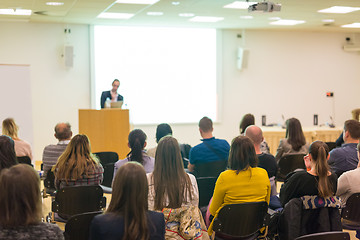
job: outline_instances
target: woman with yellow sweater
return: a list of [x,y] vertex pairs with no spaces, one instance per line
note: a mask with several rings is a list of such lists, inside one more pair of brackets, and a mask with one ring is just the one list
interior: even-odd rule
[[[222,207],[226,205],[250,202],[256,202],[265,201],[269,203],[271,190],[270,183],[266,170],[257,167],[257,158],[252,141],[247,136],[237,136],[232,142],[229,157],[229,169],[221,173],[217,180],[211,204],[209,210],[211,215],[210,220],[214,215],[214,219]],[[213,222],[212,221],[207,232],[211,235]]]

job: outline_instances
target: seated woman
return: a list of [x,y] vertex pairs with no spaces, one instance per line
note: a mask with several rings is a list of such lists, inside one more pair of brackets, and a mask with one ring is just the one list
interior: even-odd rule
[[53,171],[55,171],[55,186],[58,190],[67,186],[84,185],[98,185],[102,183],[104,170],[98,159],[91,153],[91,149],[89,140],[87,136],[79,134],[73,137],[63,153],[59,158],[56,164],[53,168]]
[[128,137],[128,145],[131,149],[131,151],[127,154],[127,158],[123,159],[124,160],[119,160],[115,163],[114,170],[114,178],[115,178],[117,170],[123,165],[128,162],[130,161],[134,161],[139,163],[144,166],[146,173],[148,173],[153,172],[155,159],[151,157],[148,156],[144,150],[146,146],[146,140],[147,136],[146,135],[143,131],[139,129],[134,129],[136,130],[131,131]]
[[[240,128],[240,135],[245,136],[245,131],[248,126],[255,125],[255,119],[254,115],[253,115],[249,113],[249,114],[244,115],[240,123],[239,130]],[[270,149],[268,145],[268,144],[265,139],[261,142],[260,147],[260,149],[262,153],[265,153],[270,154]]]
[[41,222],[42,214],[42,206],[40,188],[40,181],[39,176],[33,168],[25,164],[19,164],[2,170],[0,176],[0,230],[0,239],[14,240],[23,239],[50,239],[59,240],[64,239],[62,232],[57,225],[45,223]]
[[149,186],[149,191],[148,202],[150,210],[156,210],[160,211],[164,208],[179,208],[183,206],[198,206],[199,199],[197,183],[194,176],[185,172],[181,155],[179,145],[176,139],[170,136],[166,136],[161,139],[157,147],[155,159],[156,158],[154,170],[152,173],[147,174]]
[[[209,208],[210,214],[215,218],[222,207],[229,204],[233,204],[249,202],[258,202],[265,201],[269,204],[271,190],[268,175],[265,169],[257,167],[257,158],[253,143],[247,136],[239,136],[234,138],[231,145],[229,157],[229,170],[222,172],[217,180],[215,187],[212,201]],[[212,226],[213,222],[211,222],[208,232],[210,236],[212,233]]]
[[329,171],[329,167],[327,161],[329,154],[328,146],[324,142],[320,141],[316,141],[311,144],[309,154],[304,157],[305,164],[309,171],[299,171],[290,173],[282,186],[280,192],[280,201],[283,206],[293,198],[299,198],[307,195],[312,196],[316,195],[322,197],[329,197],[335,195],[337,188],[337,176]]
[[306,154],[308,153],[309,145],[306,141],[303,132],[300,121],[295,118],[291,118],[286,121],[286,137],[285,139],[281,139],[275,157],[278,163],[281,158],[282,157],[291,154]]
[[141,240],[150,239],[164,239],[165,229],[164,215],[160,213],[149,211],[147,202],[148,194],[148,185],[145,171],[141,164],[134,162],[130,162],[120,167],[113,182],[111,203],[105,213],[106,214],[98,215],[93,219],[90,229],[90,239],[105,239],[109,240],[116,239],[137,239]]
[[15,152],[17,157],[28,156],[32,161],[32,152],[30,144],[27,142],[18,138],[18,131],[19,127],[16,124],[13,118],[8,118],[2,121],[2,134],[10,137],[14,140],[15,146]]
[[8,168],[12,166],[17,164],[17,161],[15,153],[14,145],[14,141],[9,137],[5,135],[1,135],[0,138],[0,171],[3,169]]

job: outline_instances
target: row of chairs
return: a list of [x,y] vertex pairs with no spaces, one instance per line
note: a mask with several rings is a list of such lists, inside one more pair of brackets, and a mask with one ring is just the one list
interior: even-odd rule
[[94,216],[102,213],[106,206],[106,198],[103,194],[103,189],[99,186],[69,186],[55,192],[53,201],[52,202],[51,213],[47,216],[46,221],[50,223],[54,223],[58,221],[62,222],[66,222],[64,235],[66,240],[77,240],[88,239],[89,230],[90,224]]
[[[250,202],[252,203],[233,204],[224,206],[219,212],[217,217],[214,221],[213,228],[215,232],[215,239],[221,240],[244,239],[254,239],[261,238],[261,234],[260,230],[265,228],[269,222],[268,206],[266,202]],[[348,200],[345,208],[343,208],[341,213],[342,223],[342,228],[349,230],[360,230],[360,193],[354,193]],[[335,240],[350,239],[349,233],[343,232],[338,232],[323,233],[313,233],[309,235],[299,236],[295,240]],[[316,222],[316,218],[311,220]],[[314,216],[318,215],[314,212]],[[265,232],[263,236],[267,233]]]

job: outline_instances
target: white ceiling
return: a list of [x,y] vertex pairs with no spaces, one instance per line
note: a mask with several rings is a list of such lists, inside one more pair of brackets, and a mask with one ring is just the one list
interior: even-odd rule
[[[279,0],[274,2],[282,4],[281,12],[261,13],[250,13],[246,10],[232,9],[222,8],[228,4],[234,2],[233,0],[161,0],[153,5],[123,4],[115,3],[115,0],[63,0],[64,5],[60,6],[50,6],[46,5],[47,0],[0,0],[0,9],[9,8],[14,8],[31,9],[33,12],[31,16],[22,16],[0,15],[0,21],[19,21],[69,23],[144,26],[161,26],[184,27],[204,27],[234,29],[282,29],[322,31],[331,31],[360,32],[360,29],[340,28],[341,25],[360,22],[360,11],[346,14],[332,14],[318,13],[317,10],[328,8],[332,6],[343,6],[360,7],[360,0]],[[225,19],[216,23],[200,23],[190,22],[189,18],[179,17],[178,13],[193,13],[197,16],[209,16],[222,17]],[[136,14],[132,18],[125,20],[103,19],[96,18],[102,12],[114,12],[129,13]],[[279,17],[282,19],[301,20],[305,20],[306,23],[294,26],[280,26],[270,25],[269,17]],[[155,12],[160,11],[164,13],[162,16],[147,16],[148,11]],[[335,23],[326,24],[321,21],[324,19],[334,19]],[[254,19],[241,19],[240,16],[252,15]],[[171,4],[173,1],[177,1],[181,4],[175,5]]]

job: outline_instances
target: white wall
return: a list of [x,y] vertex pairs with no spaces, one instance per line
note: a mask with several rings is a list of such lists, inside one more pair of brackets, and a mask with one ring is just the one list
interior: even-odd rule
[[[89,108],[90,104],[89,45],[89,33],[87,25],[68,25],[71,29],[71,33],[67,40],[65,37],[64,30],[65,25],[61,24],[6,23],[0,23],[0,63],[5,64],[30,64],[30,69],[31,89],[28,90],[32,92],[33,130],[32,128],[34,139],[32,144],[35,160],[40,160],[42,155],[43,148],[48,144],[57,142],[53,135],[54,131],[53,128],[57,122],[68,121],[72,124],[74,133],[78,133],[78,108]],[[65,43],[69,43],[74,46],[74,67],[69,69],[65,69],[61,56],[63,48]],[[22,101],[21,96],[16,95],[16,89],[7,89],[7,91],[12,91],[14,98],[10,100]],[[19,133],[21,139],[21,127]]]
[[[214,136],[224,138],[230,142],[232,138],[238,135],[238,127],[243,114],[252,113],[256,116],[256,124],[261,125],[261,115],[267,115],[267,123],[277,123],[282,121],[282,114],[285,118],[298,117],[302,123],[303,127],[311,127],[313,123],[313,114],[319,114],[319,124],[329,122],[333,109],[333,101],[335,109],[335,123],[337,127],[342,127],[343,122],[351,117],[351,110],[360,107],[360,94],[358,94],[360,87],[360,54],[343,52],[342,48],[346,34],[342,33],[330,33],[275,31],[245,31],[245,35],[241,30],[224,30],[222,43],[223,49],[223,64],[222,83],[223,90],[222,121],[214,125]],[[194,145],[200,142],[200,138],[196,125],[173,125],[174,136],[178,138],[180,142]],[[247,62],[248,67],[241,71],[236,68],[237,48],[242,47],[249,51]],[[153,126],[134,126],[144,129],[148,135],[150,145],[154,144],[154,137],[155,131]],[[326,91],[334,91],[334,99],[325,97]],[[244,34],[242,39],[237,38],[237,34]]]
[[[342,123],[351,116],[351,110],[359,107],[360,99],[358,92],[360,88],[360,55],[355,53],[347,53],[340,49],[345,40],[345,33],[290,32],[286,31],[245,31],[245,40],[238,39],[236,34],[243,33],[239,30],[223,30],[222,80],[223,98],[221,109],[222,115],[221,122],[215,124],[214,136],[224,138],[230,142],[233,137],[238,135],[238,127],[241,117],[249,111],[256,116],[257,124],[261,124],[261,115],[267,115],[267,122],[279,122],[282,114],[286,117],[298,117],[304,126],[311,126],[314,112],[319,114],[319,124],[329,120],[329,116],[332,112],[332,100],[325,97],[325,92],[333,90],[335,97],[335,118],[337,126],[341,127]],[[78,133],[78,108],[90,108],[89,30],[87,25],[70,25],[71,31],[70,41],[75,50],[74,67],[66,70],[61,63],[60,53],[65,41],[63,24],[55,24],[0,23],[0,64],[31,64],[34,145],[35,159],[39,160],[45,145],[56,142],[53,136],[53,126],[60,121],[69,121],[73,126],[73,133]],[[172,125],[174,135],[180,142],[194,145],[200,142],[197,124]],[[248,67],[241,71],[236,68],[237,47],[243,47],[249,50]],[[148,147],[155,145],[155,126],[138,126],[134,128],[141,128],[148,134]]]

